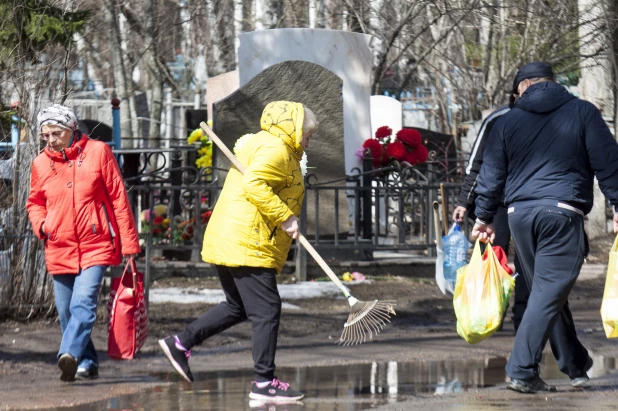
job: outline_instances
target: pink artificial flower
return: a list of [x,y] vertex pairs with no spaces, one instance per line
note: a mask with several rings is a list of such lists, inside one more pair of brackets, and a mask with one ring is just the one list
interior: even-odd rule
[[366,278],[362,273],[358,272],[353,272],[352,275],[353,280],[360,281],[362,281],[366,279]]

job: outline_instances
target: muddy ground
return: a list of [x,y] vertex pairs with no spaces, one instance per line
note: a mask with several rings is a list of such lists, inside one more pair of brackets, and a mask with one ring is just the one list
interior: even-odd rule
[[[283,310],[277,359],[278,367],[327,365],[381,361],[400,361],[444,359],[483,358],[509,355],[513,340],[510,311],[503,330],[478,345],[469,345],[457,335],[451,298],[442,295],[433,282],[423,279],[383,276],[370,283],[350,286],[353,295],[362,300],[385,299],[397,300],[397,315],[391,325],[370,343],[352,348],[336,346],[336,342],[349,312],[344,299],[323,298],[290,301],[302,310]],[[95,382],[61,383],[56,365],[56,352],[60,339],[59,325],[54,321],[41,321],[28,323],[6,322],[0,324],[0,410],[31,409],[76,405],[146,389],[162,383],[151,376],[154,372],[167,372],[171,369],[158,350],[157,340],[178,331],[210,306],[199,304],[152,304],[149,313],[150,322],[149,337],[138,360],[124,362],[112,361],[105,354],[107,339],[105,315],[100,316],[92,336],[101,360],[101,379]],[[579,280],[571,295],[570,302],[580,337],[586,346],[597,354],[618,357],[618,341],[605,339],[599,312],[605,279],[601,278]],[[248,369],[252,366],[250,351],[250,323],[244,323],[207,340],[202,346],[195,348],[191,364],[193,372],[219,370]],[[204,279],[171,278],[157,282],[153,287],[190,286],[215,288],[219,286],[216,281]],[[613,240],[612,235],[592,243],[591,263],[606,263],[606,254]],[[432,401],[438,406],[449,399],[435,399],[419,396],[417,404],[431,407]],[[503,399],[513,395],[503,389],[496,395]],[[479,400],[474,396],[464,396],[452,401]]]

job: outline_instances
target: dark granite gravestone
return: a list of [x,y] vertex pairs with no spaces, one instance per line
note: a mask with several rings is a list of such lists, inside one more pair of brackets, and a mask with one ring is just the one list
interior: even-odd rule
[[[260,117],[265,106],[272,101],[283,100],[299,102],[311,109],[316,115],[320,125],[307,150],[309,174],[314,174],[317,179],[311,178],[312,183],[323,183],[345,178],[343,117],[342,80],[333,73],[319,65],[301,61],[285,61],[266,69],[228,97],[214,104],[213,117],[213,130],[231,150],[236,140],[243,134],[260,132]],[[332,236],[335,227],[334,198],[335,194],[334,190],[322,190],[319,195],[320,235]],[[347,233],[349,229],[345,189],[338,192],[339,204],[339,233]],[[311,236],[315,231],[315,197],[312,189],[306,198],[308,209],[308,232]],[[221,153],[215,153],[215,164],[219,167],[228,169],[231,165]],[[346,182],[342,180],[331,185],[344,187]]]
[[150,113],[148,104],[147,93],[138,93],[140,94],[135,94],[133,98],[134,100],[135,111],[138,118],[139,118],[138,122],[141,133],[140,137],[144,139],[148,142],[150,126]]

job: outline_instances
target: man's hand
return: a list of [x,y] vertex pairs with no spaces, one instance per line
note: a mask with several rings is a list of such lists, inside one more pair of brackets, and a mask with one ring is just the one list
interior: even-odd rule
[[462,206],[457,206],[454,211],[452,217],[453,221],[459,222],[461,223],[467,211],[467,208]]
[[298,218],[293,215],[286,220],[286,221],[281,224],[281,228],[291,237],[294,239],[298,239],[299,229],[299,222]]
[[485,224],[477,221],[474,226],[471,234],[474,239],[478,239],[482,242],[493,242],[495,238],[495,230],[493,224]]
[[613,224],[614,229],[614,233],[618,233],[618,213],[614,213]]

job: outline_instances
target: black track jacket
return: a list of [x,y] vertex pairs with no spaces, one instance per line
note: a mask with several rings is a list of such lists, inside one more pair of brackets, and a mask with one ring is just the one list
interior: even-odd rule
[[493,112],[482,122],[480,130],[475,140],[470,156],[468,164],[465,170],[466,174],[458,199],[458,205],[465,207],[468,211],[468,215],[472,217],[474,214],[474,205],[476,197],[475,189],[477,184],[477,180],[482,164],[483,154],[487,140],[495,123],[501,116],[509,111],[509,106],[503,106]]

